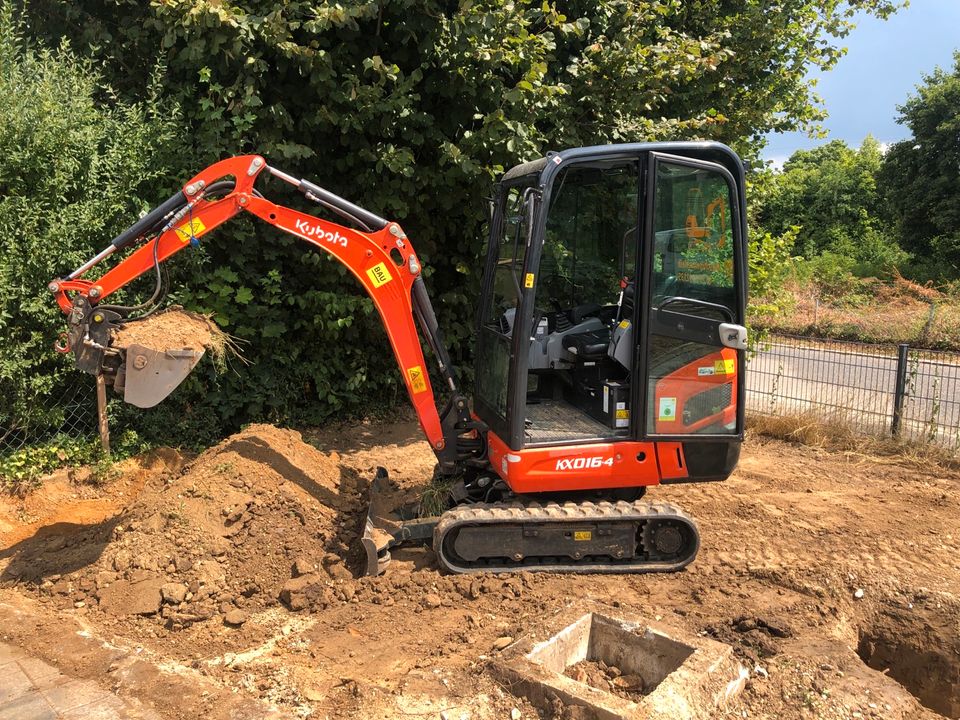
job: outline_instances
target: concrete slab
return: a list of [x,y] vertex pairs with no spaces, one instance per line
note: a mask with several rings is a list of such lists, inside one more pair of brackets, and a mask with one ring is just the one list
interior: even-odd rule
[[[547,711],[553,710],[557,700],[568,706],[583,708],[578,717],[606,720],[704,720],[712,716],[743,688],[747,673],[733,655],[731,647],[708,638],[695,636],[680,628],[670,627],[625,614],[620,610],[592,603],[584,603],[567,609],[522,637],[491,663],[491,672],[513,692],[526,697],[535,705]],[[601,661],[633,679],[643,692],[616,694],[607,687],[596,687],[564,675],[566,669],[583,661]]]
[[88,681],[70,680],[39,692],[57,712],[62,713],[76,708],[94,703],[102,703],[108,699],[112,699],[112,695],[95,684]]
[[56,713],[37,691],[21,695],[7,703],[0,704],[0,720],[57,720]]
[[33,686],[27,675],[22,671],[17,663],[9,663],[3,667],[3,672],[0,676],[0,705],[8,702],[32,690]]

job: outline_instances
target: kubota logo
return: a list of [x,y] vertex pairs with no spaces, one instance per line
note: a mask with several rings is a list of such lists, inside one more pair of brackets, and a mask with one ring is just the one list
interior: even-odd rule
[[567,458],[558,460],[556,466],[556,470],[560,471],[569,470],[596,469],[605,466],[612,467],[614,463],[613,457],[605,458],[601,456],[587,457]]
[[295,230],[305,236],[345,247],[348,245],[348,239],[337,232],[326,232],[321,225],[313,225],[298,218],[295,222]]

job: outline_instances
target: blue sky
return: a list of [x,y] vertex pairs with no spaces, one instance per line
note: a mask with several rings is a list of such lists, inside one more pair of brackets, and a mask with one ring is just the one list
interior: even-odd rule
[[764,156],[778,166],[797,149],[814,147],[833,139],[840,139],[856,147],[870,133],[881,142],[889,143],[909,137],[909,130],[896,123],[897,105],[902,104],[922,80],[923,75],[932,72],[936,66],[953,67],[952,52],[960,47],[960,0],[911,0],[910,6],[899,11],[886,21],[860,16],[856,28],[840,43],[849,50],[831,71],[820,75],[816,90],[823,99],[829,116],[823,125],[830,132],[827,139],[810,139],[803,133],[770,134]]

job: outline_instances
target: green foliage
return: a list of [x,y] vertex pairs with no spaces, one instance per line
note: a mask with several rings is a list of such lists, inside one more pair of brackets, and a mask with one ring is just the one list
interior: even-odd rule
[[[890,0],[785,0],[774,5],[746,0],[595,0],[591,2],[359,0],[353,3],[231,0],[89,0],[36,0],[29,9],[50,40],[65,34],[95,57],[120,95],[144,104],[157,48],[164,54],[163,92],[183,107],[183,135],[191,144],[168,177],[182,179],[216,158],[255,149],[281,168],[304,176],[387,217],[402,220],[427,268],[427,281],[455,360],[469,359],[481,267],[479,261],[489,182],[513,163],[565,146],[651,139],[709,137],[728,142],[745,155],[754,157],[767,130],[811,129],[822,115],[806,76],[813,69],[828,69],[842,53],[834,41],[848,33],[855,8],[884,16],[897,5]],[[384,408],[405,395],[376,315],[343,268],[268,228],[237,222],[204,238],[202,252],[174,262],[175,300],[194,310],[215,313],[218,322],[243,341],[248,364],[216,376],[208,364],[161,407],[137,417],[142,432],[203,438],[250,419],[319,423],[331,414]],[[139,191],[125,168],[106,196],[117,207]],[[60,272],[74,260],[37,253]],[[287,203],[291,194],[273,184],[263,190]]]
[[0,289],[0,403],[0,427],[11,432],[24,427],[57,429],[64,418],[56,403],[72,364],[51,349],[64,322],[47,288],[48,283],[101,249],[143,209],[162,196],[169,185],[176,116],[175,109],[156,100],[157,83],[146,88],[142,103],[119,102],[89,61],[78,59],[66,43],[54,51],[32,48],[26,40],[26,27],[15,19],[10,4],[0,3]]
[[42,443],[27,446],[17,451],[0,456],[0,490],[21,491],[35,487],[40,477],[63,466],[93,464],[92,480],[101,483],[112,478],[114,473],[113,462],[133,455],[146,449],[146,445],[135,432],[127,430],[112,439],[112,460],[104,457],[98,439],[84,439],[62,434],[55,435]]
[[812,150],[800,150],[793,154],[778,173],[773,173],[757,201],[757,220],[765,230],[777,235],[797,226],[795,252],[811,260],[815,278],[829,287],[848,276],[884,276],[907,261],[908,256],[895,242],[882,214],[882,200],[878,193],[876,180],[882,160],[879,144],[869,136],[857,151],[838,139]]
[[750,314],[770,316],[781,312],[788,297],[784,286],[794,267],[795,259],[792,255],[792,249],[795,245],[798,227],[787,228],[783,235],[775,236],[767,232],[754,232],[749,241],[748,256],[750,287]]
[[912,138],[892,145],[885,158],[879,179],[888,219],[893,223],[899,244],[915,258],[908,271],[913,277],[940,281],[960,279],[960,52],[956,52],[952,70],[937,69],[899,109],[901,114],[898,121],[911,129]]

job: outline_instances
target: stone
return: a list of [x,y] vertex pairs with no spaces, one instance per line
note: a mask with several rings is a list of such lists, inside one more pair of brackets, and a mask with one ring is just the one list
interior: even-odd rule
[[227,613],[224,617],[224,622],[229,625],[234,626],[241,626],[248,620],[248,613],[242,610],[236,609]]
[[324,578],[318,574],[309,574],[287,581],[280,592],[279,599],[292,610],[301,610],[316,605],[325,605],[329,603],[330,594]]
[[438,595],[434,593],[429,593],[423,597],[423,605],[428,608],[436,608],[442,606],[442,598]]
[[99,606],[102,611],[116,616],[139,615],[150,615],[158,612],[162,601],[161,588],[165,583],[159,578],[155,577],[135,582],[126,580],[118,581],[100,591]]
[[512,636],[501,636],[495,640],[492,647],[496,651],[500,651],[504,649],[510,645],[514,640]]
[[298,577],[310,574],[316,572],[316,566],[305,558],[301,557],[295,560],[292,567],[293,576]]
[[186,586],[180,583],[165,583],[161,588],[161,595],[163,602],[173,604],[179,604],[185,601],[188,590]]

